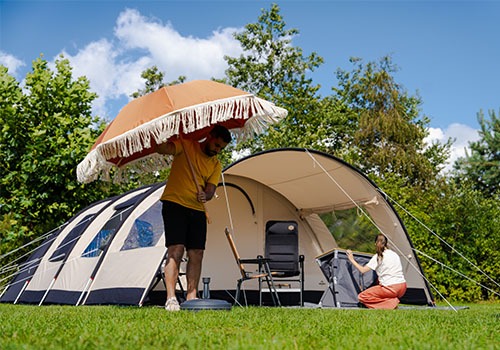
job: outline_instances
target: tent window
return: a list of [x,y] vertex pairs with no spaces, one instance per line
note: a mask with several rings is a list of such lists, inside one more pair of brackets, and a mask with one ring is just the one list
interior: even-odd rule
[[114,234],[128,215],[127,215],[126,211],[130,210],[134,207],[127,207],[117,211],[114,214],[106,223],[103,227],[96,235],[84,251],[81,257],[88,257],[88,258],[101,256],[100,255],[106,248],[110,242]]
[[121,251],[140,248],[156,246],[157,243],[163,234],[164,229],[161,212],[162,208],[161,202],[158,201],[140,216],[135,220],[121,249]]
[[364,252],[375,253],[375,247],[373,243],[373,238],[377,235],[378,231],[368,218],[360,214],[356,208],[343,210],[326,213],[319,215],[334,237],[339,247],[346,249],[351,249]]
[[106,247],[109,242],[111,235],[116,231],[113,229],[101,229],[98,233],[87,247],[83,253],[81,257],[98,257]]
[[54,262],[63,260],[71,250],[72,248],[83,232],[87,227],[89,222],[95,217],[95,214],[89,214],[84,217],[68,234],[53,253],[49,259],[50,262]]

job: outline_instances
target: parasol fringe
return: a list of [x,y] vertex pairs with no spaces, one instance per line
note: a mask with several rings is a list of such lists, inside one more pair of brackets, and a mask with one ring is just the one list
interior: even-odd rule
[[[125,158],[152,147],[152,140],[157,144],[165,143],[170,137],[180,134],[181,126],[184,134],[188,134],[215,124],[224,122],[236,118],[247,120],[242,128],[230,130],[236,137],[238,141],[242,141],[264,132],[269,125],[273,124],[286,117],[287,113],[285,109],[276,106],[272,103],[249,94],[205,103],[168,113],[99,145],[89,152],[85,158],[77,167],[77,180],[82,183],[87,183],[98,179],[109,180],[110,172],[115,165],[107,160]],[[153,162],[147,163],[134,161],[123,165],[128,169],[133,169],[138,172],[153,172],[166,164]],[[124,174],[120,169],[112,176],[115,180]]]
[[[142,158],[128,163],[125,167],[121,167],[117,168],[113,175],[113,182],[118,183],[124,183],[128,181],[130,177],[134,173],[138,174],[147,173],[154,173],[160,169],[165,168],[171,165],[172,160],[172,156],[166,156],[158,154],[153,154],[146,159]],[[101,174],[101,179],[109,182],[110,178],[104,179]]]

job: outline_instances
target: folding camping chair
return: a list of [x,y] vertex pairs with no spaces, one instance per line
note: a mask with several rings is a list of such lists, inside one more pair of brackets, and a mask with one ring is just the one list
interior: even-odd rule
[[300,306],[303,306],[304,278],[304,255],[299,255],[298,226],[296,221],[279,221],[271,220],[266,223],[265,244],[265,252],[264,257],[268,259],[268,264],[276,283],[282,282],[295,282],[299,284],[299,300]]
[[[155,280],[152,284],[150,290],[153,290],[158,284],[161,281],[166,290],[166,285],[164,268],[167,261],[168,251],[167,251],[155,275]],[[179,274],[177,279],[177,283],[181,292],[182,298],[185,298],[186,296],[185,290],[182,284],[181,280],[181,276],[185,275],[187,273],[179,271]],[[185,262],[188,260],[186,258],[182,258],[181,263]]]
[[[253,280],[258,279],[259,285],[259,305],[262,306],[262,279],[265,279],[269,289],[274,306],[275,305],[281,306],[280,300],[274,283],[272,274],[269,268],[268,260],[261,256],[258,256],[254,259],[241,259],[236,247],[232,235],[226,226],[225,233],[227,238],[240,272],[241,278],[237,280],[237,286],[235,299],[238,303],[241,291],[242,283],[248,280]],[[244,264],[258,264],[258,272],[256,273],[246,271]]]

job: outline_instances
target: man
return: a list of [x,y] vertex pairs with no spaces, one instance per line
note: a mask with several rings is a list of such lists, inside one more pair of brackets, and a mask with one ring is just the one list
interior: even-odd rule
[[[207,221],[205,214],[204,203],[212,199],[221,175],[222,167],[217,155],[224,149],[231,140],[230,131],[219,125],[215,125],[205,140],[201,142],[184,139],[179,139],[158,145],[157,152],[161,154],[173,155],[174,158],[167,184],[161,198],[163,205],[162,210],[165,232],[166,246],[168,250],[165,271],[167,298],[165,309],[169,311],[179,311],[180,307],[175,294],[175,287],[179,273],[180,263],[186,249],[188,259],[186,272],[187,282],[187,300],[196,299],[206,241]],[[193,180],[193,170],[197,180]]]

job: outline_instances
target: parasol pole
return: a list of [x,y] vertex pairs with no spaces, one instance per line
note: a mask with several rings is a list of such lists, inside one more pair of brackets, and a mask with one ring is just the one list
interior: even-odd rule
[[[200,185],[197,179],[194,168],[191,161],[190,157],[184,145],[184,141],[182,135],[180,134],[179,136],[186,158],[188,164],[191,172],[192,177],[197,189],[197,191],[203,190],[203,189]],[[211,224],[211,219],[210,219],[206,205],[206,202],[202,202],[204,208],[205,214],[207,221],[207,223]]]

